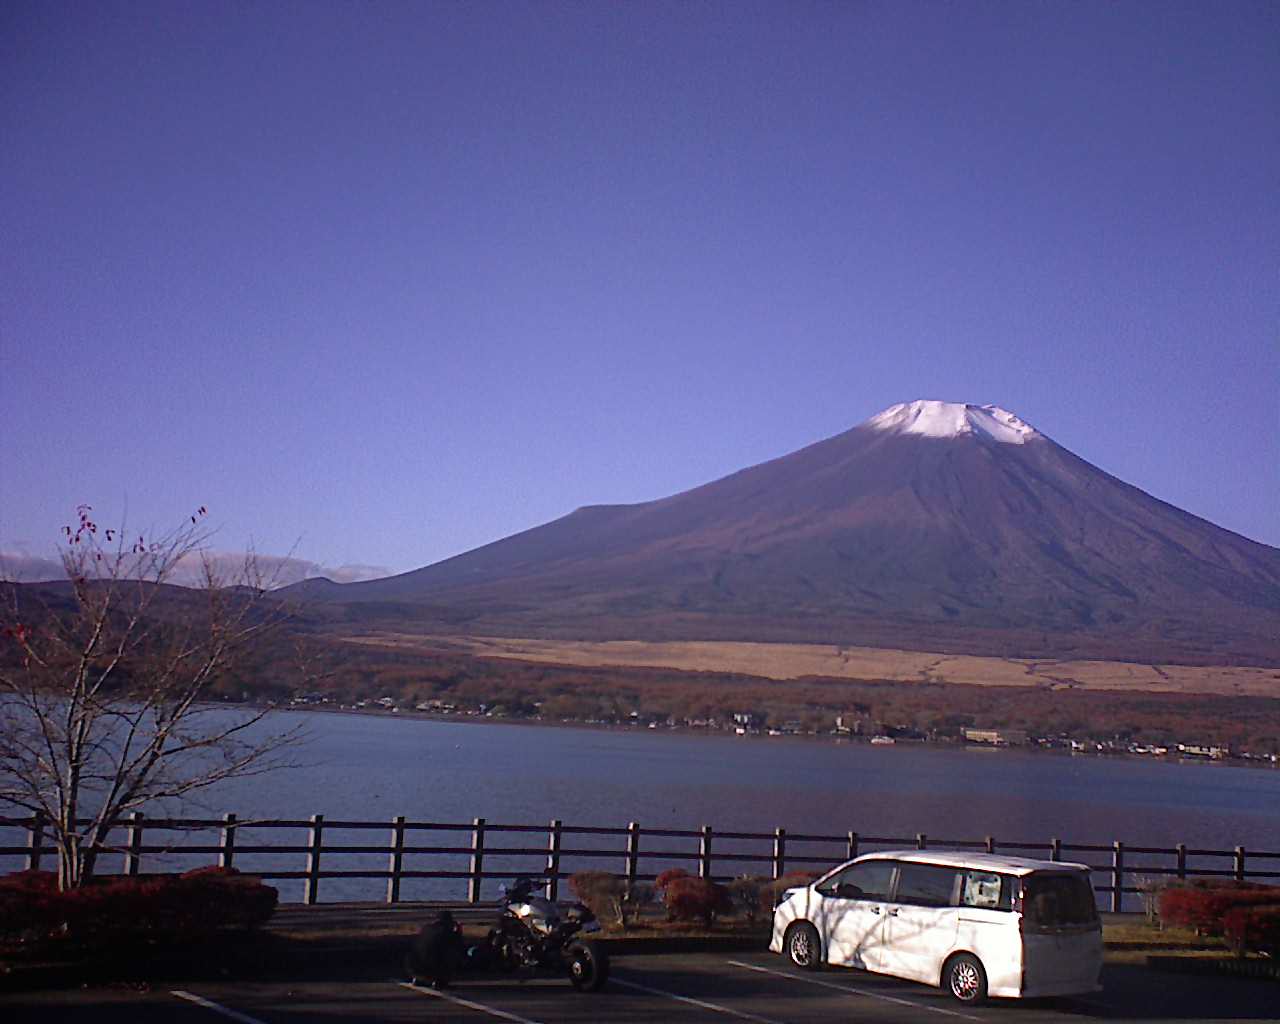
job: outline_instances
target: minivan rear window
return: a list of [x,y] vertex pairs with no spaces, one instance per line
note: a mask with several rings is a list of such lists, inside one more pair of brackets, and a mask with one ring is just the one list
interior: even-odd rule
[[1096,923],[1098,917],[1094,894],[1087,876],[1082,872],[1063,872],[1059,873],[1033,873],[1023,878],[1023,905],[1024,921],[1031,926],[1041,928],[1053,928]]

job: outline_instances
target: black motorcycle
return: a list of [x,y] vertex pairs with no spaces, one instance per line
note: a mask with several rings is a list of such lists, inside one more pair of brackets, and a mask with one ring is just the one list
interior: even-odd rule
[[599,930],[600,926],[588,908],[577,902],[563,907],[556,902],[534,894],[534,882],[527,878],[520,878],[512,886],[501,889],[501,911],[495,927],[488,933],[486,959],[497,969],[509,972],[567,974],[574,988],[580,991],[597,991],[607,980],[609,969],[608,955],[598,943],[584,936]]

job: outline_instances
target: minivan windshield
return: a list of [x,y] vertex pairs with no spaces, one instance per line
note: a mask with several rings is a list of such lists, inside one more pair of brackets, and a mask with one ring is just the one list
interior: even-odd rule
[[1034,873],[1023,878],[1023,911],[1026,924],[1035,928],[1052,928],[1095,924],[1098,918],[1093,890],[1086,875],[1082,872]]

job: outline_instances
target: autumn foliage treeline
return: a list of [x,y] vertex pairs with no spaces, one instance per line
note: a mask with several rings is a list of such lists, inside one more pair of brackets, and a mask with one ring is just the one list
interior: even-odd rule
[[272,699],[283,702],[300,693],[320,693],[345,703],[390,696],[404,708],[435,700],[466,710],[484,706],[498,715],[625,722],[636,712],[642,721],[714,720],[731,726],[734,712],[753,711],[772,724],[795,723],[803,728],[830,731],[837,713],[862,718],[871,730],[914,730],[933,737],[956,737],[964,726],[1026,729],[1031,734],[1103,739],[1120,737],[1146,743],[1200,742],[1265,753],[1280,752],[1280,699],[922,683],[880,682],[809,678],[781,681],[741,674],[649,668],[591,668],[478,657],[448,649],[399,651],[295,635],[257,654],[218,682],[216,691],[229,699]]

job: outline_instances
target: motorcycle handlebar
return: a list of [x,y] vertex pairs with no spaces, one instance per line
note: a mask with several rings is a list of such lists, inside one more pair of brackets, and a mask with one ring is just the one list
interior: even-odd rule
[[509,885],[505,883],[499,885],[500,897],[506,899],[518,898],[529,895],[540,885],[545,885],[550,879],[545,876],[522,876]]

